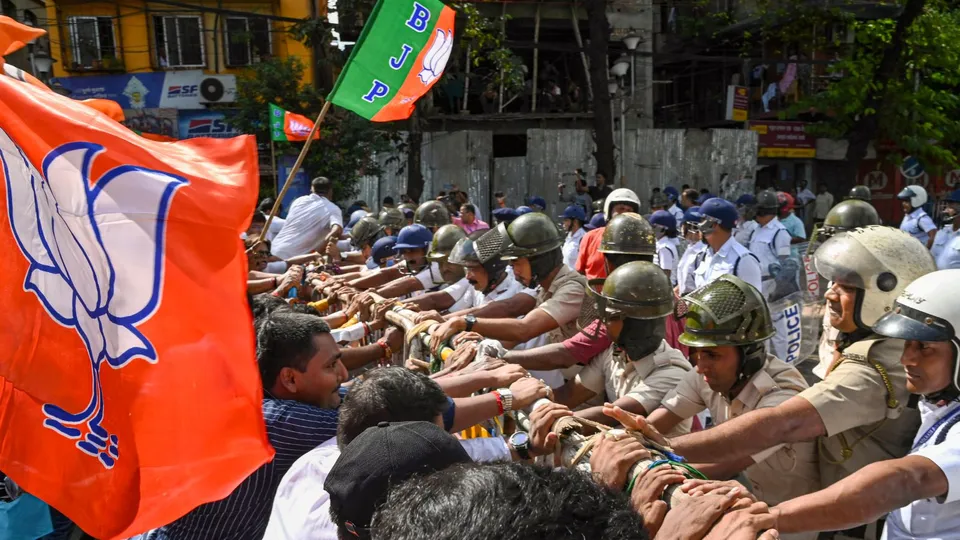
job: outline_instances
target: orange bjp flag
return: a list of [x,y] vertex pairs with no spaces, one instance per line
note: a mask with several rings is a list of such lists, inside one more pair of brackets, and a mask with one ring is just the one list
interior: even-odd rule
[[27,43],[46,34],[45,30],[29,26],[22,24],[7,16],[0,15],[0,56],[4,56],[25,47]]
[[262,416],[262,389],[255,359],[253,331],[245,294],[247,264],[239,234],[245,230],[258,193],[257,149],[253,136],[158,143],[143,138],[78,101],[0,75],[0,249],[0,427],[0,469],[24,489],[64,513],[88,533],[100,539],[124,538],[170,523],[201,504],[223,498],[273,455]]

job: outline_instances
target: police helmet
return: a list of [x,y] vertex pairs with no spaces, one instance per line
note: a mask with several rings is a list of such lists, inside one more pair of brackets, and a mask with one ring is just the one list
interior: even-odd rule
[[562,245],[564,238],[560,230],[552,220],[544,214],[537,212],[533,212],[521,216],[508,226],[497,226],[505,229],[505,237],[507,245],[503,253],[503,259],[508,260],[533,257],[557,249]]
[[880,225],[880,219],[876,210],[871,204],[859,199],[852,198],[841,202],[830,210],[824,220],[819,236],[823,241],[837,234],[872,225]]
[[703,221],[708,221],[714,224],[718,224],[725,229],[729,231],[734,228],[739,217],[736,207],[730,202],[726,200],[718,198],[714,198],[709,200],[699,207],[701,229],[705,229],[702,225]]
[[378,220],[380,225],[384,227],[389,227],[393,230],[397,231],[406,225],[406,219],[402,210],[395,208],[385,208],[380,212]]
[[641,261],[633,261],[614,269],[604,280],[602,290],[598,293],[588,286],[587,292],[595,301],[599,318],[604,322],[619,318],[629,318],[646,320],[663,318],[672,313],[674,309],[675,297],[670,280],[662,270],[651,262]]
[[568,206],[563,213],[560,217],[562,219],[571,219],[578,220],[582,225],[586,220],[586,215],[584,209],[579,205],[576,204]]
[[930,253],[923,244],[905,232],[894,228],[875,225],[852,230],[827,240],[815,253],[814,261],[817,272],[826,280],[857,288],[857,300],[853,318],[858,327],[867,330],[883,315],[892,309],[894,302],[907,285],[916,279],[935,270],[936,266]]
[[427,258],[432,261],[441,261],[446,260],[451,251],[458,241],[466,237],[466,234],[460,226],[449,224],[440,228],[433,236],[430,249],[427,254]]
[[662,191],[664,195],[666,195],[671,202],[674,202],[678,200],[680,195],[678,189],[672,186],[667,186]]
[[450,214],[444,204],[439,201],[431,200],[420,205],[416,210],[414,218],[416,224],[420,224],[429,228],[437,228],[451,223]]
[[395,246],[397,242],[397,238],[394,236],[389,236],[378,239],[373,245],[371,252],[371,256],[374,262],[378,265],[382,264],[384,260],[395,255]]
[[762,216],[767,216],[771,215],[775,216],[779,214],[780,203],[776,193],[771,190],[763,190],[757,196],[757,215]]
[[647,220],[637,213],[628,212],[613,217],[603,230],[599,252],[605,254],[617,254],[647,256],[653,257],[656,252],[656,241],[653,228]]
[[635,212],[640,212],[640,201],[635,192],[626,188],[619,188],[612,191],[604,200],[604,215],[608,222],[613,217],[611,213],[612,208],[618,204],[625,204],[633,206]]
[[433,239],[433,234],[424,225],[418,224],[414,224],[403,227],[400,231],[395,248],[397,251],[418,249],[428,249]]
[[350,237],[355,247],[360,248],[368,244],[372,244],[374,240],[383,229],[376,219],[371,216],[365,216],[356,223],[350,230]]
[[652,214],[649,220],[654,229],[664,233],[673,231],[676,232],[677,226],[676,218],[669,212],[665,210],[658,210]]
[[928,195],[926,191],[922,186],[916,185],[912,185],[904,188],[897,196],[898,199],[902,201],[909,201],[912,208],[921,208],[928,200]]
[[862,185],[857,185],[852,188],[849,192],[848,197],[850,199],[856,199],[868,202],[872,200],[872,195],[871,191],[868,186]]

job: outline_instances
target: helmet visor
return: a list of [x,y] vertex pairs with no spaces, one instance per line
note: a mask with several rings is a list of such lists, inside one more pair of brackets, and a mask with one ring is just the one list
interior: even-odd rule
[[873,328],[875,332],[881,335],[899,339],[934,342],[950,341],[954,335],[954,330],[949,322],[922,312],[913,308],[897,303],[895,309],[881,317]]
[[[878,260],[861,244],[853,240],[850,233],[832,238],[826,242],[815,252],[815,264],[817,272],[826,279],[844,285],[866,290],[871,288],[871,276],[879,274],[885,270],[885,265]],[[866,269],[872,269],[869,273]]]

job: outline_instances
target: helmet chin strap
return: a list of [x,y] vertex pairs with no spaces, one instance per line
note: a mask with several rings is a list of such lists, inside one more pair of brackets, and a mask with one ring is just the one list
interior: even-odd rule
[[763,343],[753,343],[755,344],[743,345],[738,347],[740,358],[737,383],[743,382],[750,378],[762,368],[766,355]]

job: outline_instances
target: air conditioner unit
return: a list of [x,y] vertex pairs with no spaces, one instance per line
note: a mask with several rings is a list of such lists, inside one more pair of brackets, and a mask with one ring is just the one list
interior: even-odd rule
[[200,82],[199,89],[201,103],[231,103],[235,101],[236,95],[236,77],[233,75],[212,75],[203,77]]

